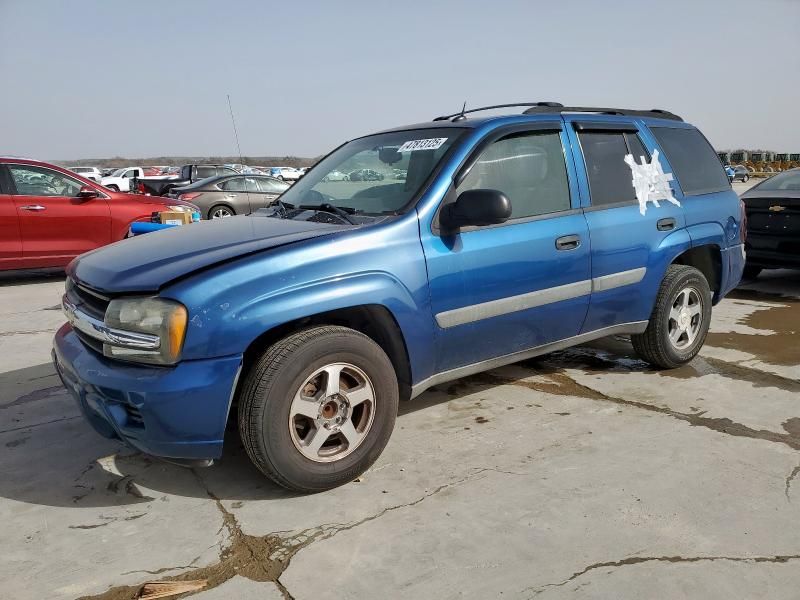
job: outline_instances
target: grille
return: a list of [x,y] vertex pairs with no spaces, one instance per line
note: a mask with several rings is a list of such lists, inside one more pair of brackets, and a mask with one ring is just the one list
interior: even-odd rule
[[71,278],[67,280],[66,289],[67,296],[70,301],[88,314],[99,320],[103,320],[110,298],[97,293],[84,286],[75,283]]
[[[76,283],[69,277],[66,283],[66,294],[69,301],[89,315],[101,321],[104,319],[106,310],[109,303],[110,299],[90,290],[86,287]],[[75,332],[79,339],[87,346],[93,350],[101,354],[103,353],[103,346],[101,342],[88,336],[76,329]]]

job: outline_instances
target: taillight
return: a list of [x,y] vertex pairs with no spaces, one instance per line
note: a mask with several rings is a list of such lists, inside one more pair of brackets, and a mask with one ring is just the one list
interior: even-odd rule
[[137,187],[139,193],[144,194],[146,193],[146,189],[143,183],[140,182]]
[[747,221],[746,206],[744,201],[740,199],[740,209],[741,213],[740,222],[740,232],[741,241],[743,244],[746,242],[747,234]]
[[178,199],[181,200],[186,201],[190,201],[200,195],[200,193],[186,193],[178,196]]

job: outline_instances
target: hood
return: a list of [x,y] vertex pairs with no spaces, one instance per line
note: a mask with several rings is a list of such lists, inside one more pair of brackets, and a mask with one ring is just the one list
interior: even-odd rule
[[207,221],[146,234],[112,244],[79,256],[67,267],[67,273],[75,280],[95,290],[105,293],[136,292],[154,292],[169,282],[198,270],[238,257],[299,241],[354,228],[348,225],[337,225],[255,216],[239,216],[231,218]]

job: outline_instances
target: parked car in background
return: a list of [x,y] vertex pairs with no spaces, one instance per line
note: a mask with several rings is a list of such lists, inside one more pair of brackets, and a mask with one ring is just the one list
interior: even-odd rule
[[348,174],[338,170],[334,170],[324,176],[323,181],[348,181],[349,179]]
[[180,166],[180,172],[166,177],[145,177],[137,180],[137,187],[136,192],[146,194],[161,196],[169,194],[171,190],[191,184],[202,179],[224,175],[237,175],[237,171],[224,165],[195,164]]
[[276,178],[287,181],[295,181],[299,179],[302,175],[298,169],[291,167],[272,167],[270,170],[270,175]]
[[109,176],[117,170],[117,167],[106,167],[101,170],[102,176],[103,177]]
[[756,185],[741,196],[746,208],[747,220],[746,261],[745,276],[753,279],[765,268],[785,268],[800,269],[800,168],[794,168],[771,177]]
[[271,205],[279,195],[289,188],[290,184],[272,177],[261,175],[225,175],[203,179],[191,185],[172,189],[170,194],[181,200],[189,202],[199,207],[204,219],[212,219],[229,217],[239,214],[248,214],[260,208],[265,208]]
[[348,179],[351,181],[380,181],[384,179],[384,175],[374,170],[370,169],[359,169],[353,171],[348,174]]
[[[607,336],[630,335],[637,355],[659,369],[677,368],[695,358],[706,338],[714,306],[739,283],[743,266],[744,207],[730,185],[713,148],[696,128],[669,112],[569,107],[549,103],[527,108],[526,114],[472,119],[462,113],[354,139],[338,147],[281,196],[281,209],[164,231],[79,257],[70,267],[63,304],[68,321],[54,338],[54,366],[88,421],[102,436],[122,439],[142,452],[195,463],[221,458],[227,424],[238,423],[241,441],[252,462],[277,484],[302,492],[317,492],[350,482],[372,466],[390,439],[400,403],[445,382]],[[336,197],[326,193],[325,174],[352,164],[408,168],[406,182],[340,186]],[[119,337],[107,342],[91,322],[105,323]],[[631,153],[648,164],[628,162]]]
[[134,179],[142,179],[146,177],[157,177],[161,173],[160,169],[144,167],[126,167],[115,170],[110,176],[101,178],[100,183],[109,189],[115,191],[121,191],[126,192],[131,191],[131,181]]
[[68,169],[80,175],[99,184],[102,178],[102,173],[99,168],[95,167],[78,166],[76,167],[72,167]]
[[65,266],[75,256],[125,238],[133,221],[150,221],[152,213],[168,210],[187,212],[195,209],[191,204],[173,199],[151,198],[113,191],[75,173],[48,163],[24,159],[0,159],[0,269],[21,269]]
[[750,177],[750,171],[744,166],[742,165],[732,166],[732,173],[729,172],[728,175],[731,182],[736,181],[740,181],[745,182],[749,181]]

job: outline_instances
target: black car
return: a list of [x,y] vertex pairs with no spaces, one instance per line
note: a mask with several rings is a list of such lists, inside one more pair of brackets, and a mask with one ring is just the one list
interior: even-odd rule
[[380,181],[384,179],[384,175],[374,170],[370,169],[359,169],[349,173],[348,176],[350,181]]
[[800,168],[795,168],[776,175],[756,185],[741,196],[745,204],[747,217],[746,262],[745,277],[755,278],[763,268],[789,268],[800,269]]

